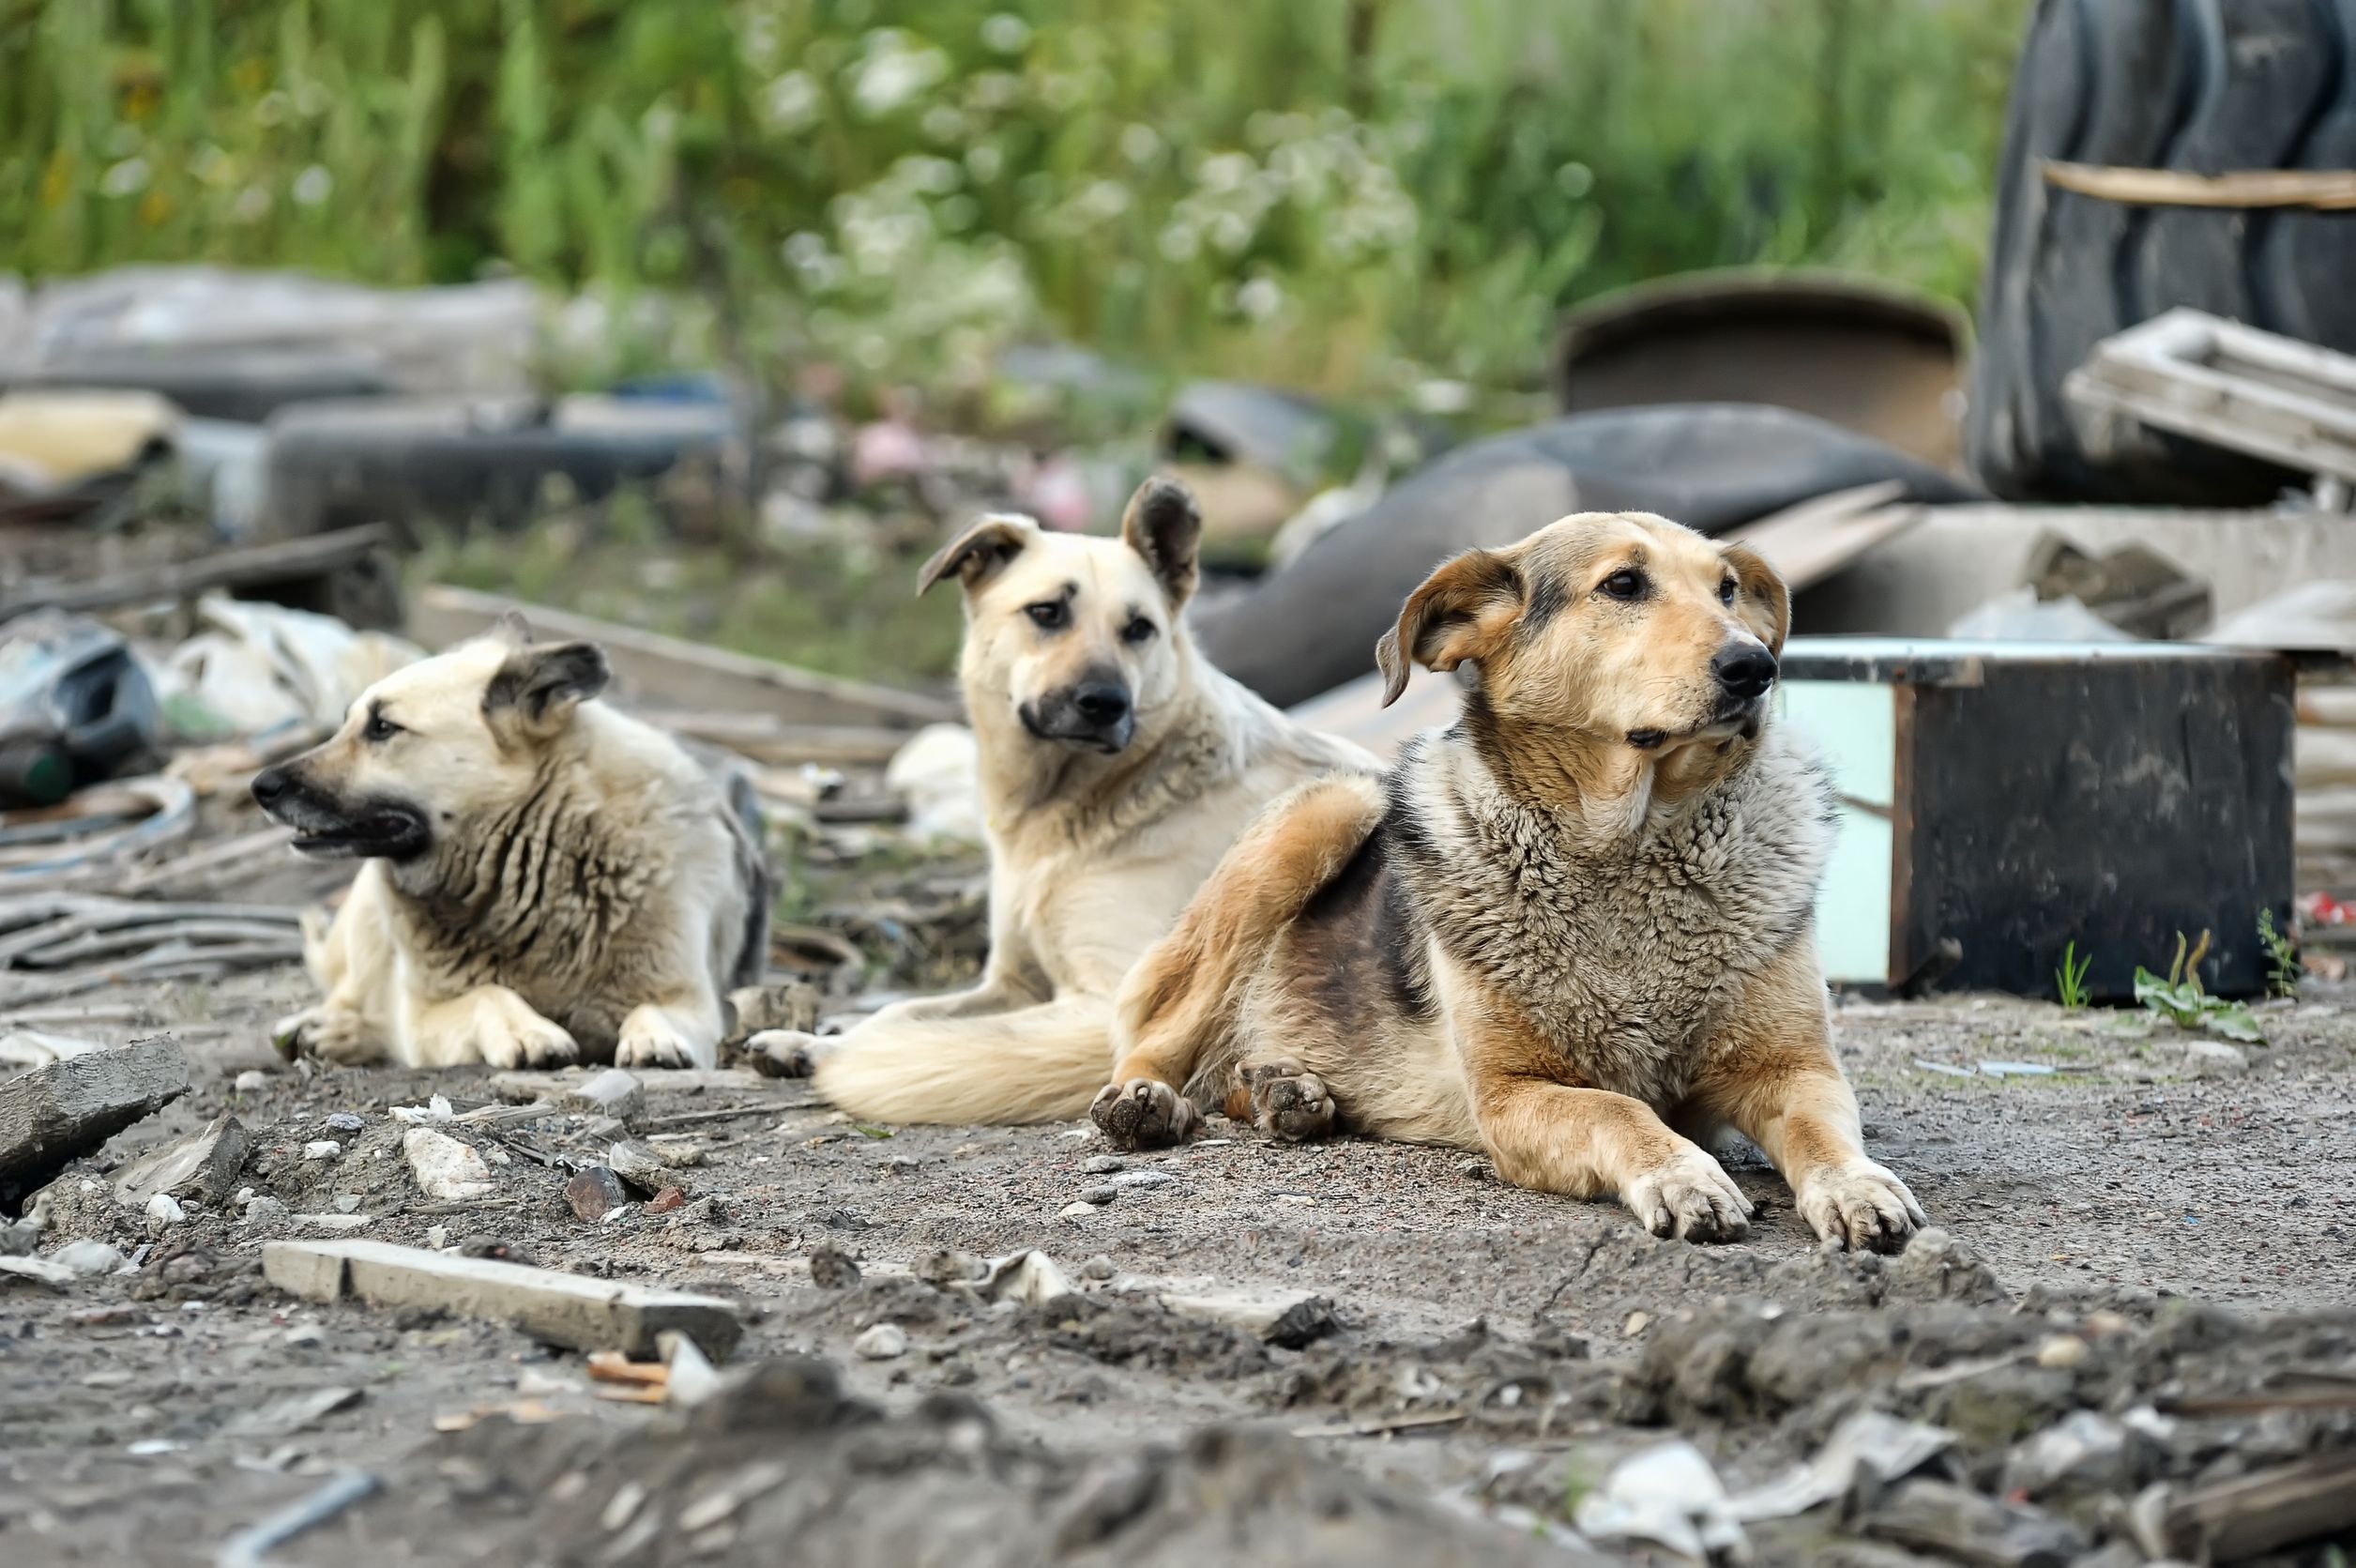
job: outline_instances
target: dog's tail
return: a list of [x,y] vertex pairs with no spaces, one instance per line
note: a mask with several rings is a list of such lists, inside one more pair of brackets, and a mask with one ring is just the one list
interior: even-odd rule
[[1382,818],[1387,800],[1379,779],[1337,774],[1298,786],[1269,804],[1230,848],[1171,932],[1132,967],[1117,999],[1114,1030],[1120,1080],[1142,1076],[1184,1088],[1203,1060],[1224,1053],[1231,1043],[1244,986],[1284,928],[1350,863]]
[[828,1099],[858,1119],[889,1123],[1015,1124],[1068,1119],[1083,1117],[1111,1070],[1110,1003],[1102,997],[1076,997],[1000,1013],[968,1017],[878,1017],[857,1030],[815,1067],[814,1084]]

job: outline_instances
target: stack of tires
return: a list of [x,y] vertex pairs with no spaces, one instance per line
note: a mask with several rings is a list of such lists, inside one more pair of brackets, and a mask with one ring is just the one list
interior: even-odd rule
[[2212,175],[2246,171],[2356,169],[2356,0],[2041,0],[2025,44],[2010,106],[1966,433],[1968,462],[1991,491],[2009,498],[2227,505],[2262,505],[2303,477],[2199,445],[2161,438],[2097,456],[2083,448],[2061,394],[2063,379],[2100,340],[2174,307],[2188,306],[2341,351],[2356,353],[2356,211],[2133,206],[2058,190],[2044,177],[2044,160]]

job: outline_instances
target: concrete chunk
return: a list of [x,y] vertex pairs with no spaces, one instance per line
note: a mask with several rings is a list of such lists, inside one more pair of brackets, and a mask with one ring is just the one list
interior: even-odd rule
[[715,1360],[723,1357],[739,1337],[741,1327],[733,1305],[717,1298],[646,1288],[489,1259],[461,1257],[375,1241],[271,1241],[263,1248],[264,1275],[272,1285],[307,1300],[327,1302],[351,1298],[384,1306],[417,1306],[509,1323],[549,1343],[583,1350],[618,1349],[636,1358],[652,1356],[659,1333],[675,1329],[686,1334]]
[[1331,1301],[1312,1291],[1281,1288],[1260,1289],[1235,1288],[1196,1295],[1163,1295],[1165,1308],[1180,1315],[1237,1328],[1282,1347],[1298,1348],[1334,1332],[1337,1325]]
[[149,1153],[127,1165],[114,1179],[114,1197],[127,1208],[144,1210],[158,1195],[178,1197],[194,1194],[213,1203],[222,1203],[236,1189],[236,1180],[246,1160],[251,1140],[234,1116],[224,1113],[198,1134]]
[[157,1037],[115,1050],[94,1051],[65,1058],[0,1083],[0,1201],[41,1184],[70,1161],[99,1149],[114,1134],[188,1091],[189,1067],[179,1045],[169,1037]]

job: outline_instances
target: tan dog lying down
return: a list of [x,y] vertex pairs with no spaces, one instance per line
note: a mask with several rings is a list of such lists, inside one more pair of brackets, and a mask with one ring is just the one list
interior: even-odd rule
[[389,1058],[405,1066],[556,1064],[583,1058],[645,1066],[713,1066],[725,1022],[724,990],[757,982],[766,954],[770,886],[748,796],[735,803],[670,737],[594,699],[609,677],[603,653],[589,644],[532,645],[519,621],[398,672],[365,692],[330,740],[254,780],[253,796],[272,816],[296,830],[299,851],[365,861],[331,926],[306,921],[307,961],[325,1000],[282,1025],[299,1045],[343,1063]]
[[752,1037],[757,1064],[797,1073],[815,1059],[816,1087],[836,1104],[873,1121],[968,1123],[1033,1121],[1081,1117],[1112,1063],[1112,997],[1134,959],[1163,933],[1254,811],[1290,786],[1339,769],[1373,774],[1376,763],[1360,749],[1299,726],[1199,659],[1179,615],[1196,585],[1200,515],[1182,486],[1156,479],[1135,493],[1117,540],[1048,532],[1027,518],[987,517],[947,545],[921,571],[920,592],[951,576],[964,585],[967,622],[960,676],[977,742],[990,862],[990,952],[980,984],[966,992],[890,1005],[834,1042],[777,1030]]
[[1793,1186],[1800,1212],[1821,1237],[1853,1247],[1900,1248],[1924,1216],[1904,1183],[1862,1152],[1856,1103],[1833,1055],[1811,912],[1835,830],[1829,781],[1771,713],[1769,697],[1789,617],[1785,586],[1756,555],[1645,514],[1580,514],[1499,552],[1473,551],[1446,563],[1412,595],[1377,653],[1394,700],[1413,662],[1472,674],[1459,723],[1414,739],[1386,781],[1335,780],[1304,784],[1263,813],[1121,989],[1117,1028],[1122,1056],[1093,1113],[1117,1142],[1137,1145],[1182,1137],[1196,1117],[1179,1089],[1193,1078],[1231,1085],[1226,1109],[1284,1137],[1316,1136],[1334,1127],[1488,1151],[1505,1180],[1578,1196],[1615,1194],[1655,1233],[1706,1241],[1741,1236],[1752,1206],[1696,1138],[1735,1128],[1756,1143]]

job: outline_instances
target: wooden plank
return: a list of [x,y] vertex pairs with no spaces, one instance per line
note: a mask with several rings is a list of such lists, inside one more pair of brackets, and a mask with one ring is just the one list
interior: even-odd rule
[[488,632],[504,613],[521,613],[540,640],[590,640],[604,648],[624,695],[688,709],[765,714],[790,723],[908,728],[961,717],[955,704],[891,688],[848,680],[600,619],[444,584],[423,589],[410,608],[410,636],[430,648],[443,648]]
[[2044,159],[2041,166],[2046,182],[2055,188],[2125,205],[2249,209],[2288,207],[2337,210],[2356,208],[2356,170],[2256,170],[2207,175],[2178,171],[2089,164]]
[[740,1336],[741,1326],[733,1304],[715,1297],[653,1289],[494,1260],[459,1256],[379,1241],[346,1241],[268,1242],[263,1249],[264,1273],[270,1284],[299,1297],[323,1303],[354,1298],[382,1306],[432,1308],[515,1326],[549,1343],[583,1350],[618,1350],[631,1357],[653,1356],[658,1333],[677,1329],[716,1360],[726,1353]]
[[298,581],[322,576],[396,544],[396,534],[385,525],[372,525],[290,540],[216,552],[200,559],[120,572],[93,581],[36,582],[21,586],[0,600],[0,622],[37,608],[82,612],[161,601],[191,599],[208,590]]
[[2177,310],[2099,343],[2082,366],[2064,379],[2068,401],[2096,415],[2127,419],[2343,481],[2356,480],[2356,358],[2190,310]]

